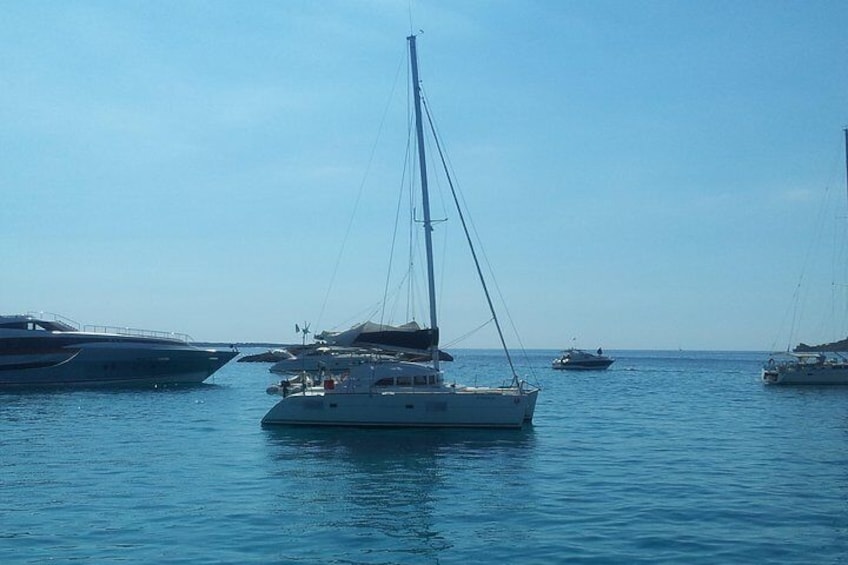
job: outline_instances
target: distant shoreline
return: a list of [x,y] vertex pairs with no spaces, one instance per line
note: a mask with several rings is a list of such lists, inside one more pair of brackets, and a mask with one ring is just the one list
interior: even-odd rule
[[[683,353],[755,353],[767,355],[774,352],[761,349],[682,349],[676,348],[662,349],[638,349],[624,348],[620,349],[604,347],[604,350],[614,353],[634,352],[643,353],[660,352]],[[257,342],[215,342],[195,341],[191,344],[200,347],[227,348],[231,347],[242,348],[284,349],[294,345],[300,346],[301,344],[292,344]],[[479,347],[463,348],[451,348],[458,351],[501,351],[500,347]],[[569,348],[525,348],[526,351],[562,351]],[[510,348],[510,351],[519,351],[521,348]]]

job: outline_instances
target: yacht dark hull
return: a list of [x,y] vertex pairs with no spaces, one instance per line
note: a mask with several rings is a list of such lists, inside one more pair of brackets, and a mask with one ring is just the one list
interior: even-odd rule
[[607,369],[614,361],[609,359],[605,359],[603,360],[597,360],[573,362],[552,363],[552,369],[576,371],[594,371]]
[[237,355],[237,351],[198,348],[178,339],[154,338],[69,331],[32,331],[12,329],[0,329],[0,389],[38,387],[142,386],[201,383]]

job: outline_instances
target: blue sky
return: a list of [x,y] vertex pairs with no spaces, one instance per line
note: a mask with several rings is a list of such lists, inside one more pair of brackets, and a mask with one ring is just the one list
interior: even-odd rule
[[[182,331],[199,340],[295,342],[294,324],[309,320],[315,329],[346,329],[383,297],[406,138],[405,98],[405,36],[418,29],[421,79],[485,254],[523,345],[531,348],[587,347],[763,350],[844,336],[847,328],[832,314],[838,281],[848,281],[833,246],[847,213],[842,128],[848,124],[848,61],[845,38],[846,2],[415,1],[261,2],[4,2],[0,26],[0,312],[46,310],[87,323]],[[482,296],[471,278],[455,216],[436,228],[442,343],[452,343],[486,321]],[[496,336],[487,327],[454,346],[495,347]],[[434,216],[444,218],[438,186]],[[404,322],[402,307],[384,321]]]

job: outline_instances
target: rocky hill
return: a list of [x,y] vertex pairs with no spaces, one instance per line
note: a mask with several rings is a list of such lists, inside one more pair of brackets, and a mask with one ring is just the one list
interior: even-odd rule
[[801,343],[792,350],[798,353],[837,351],[844,352],[848,351],[848,338],[834,342],[817,345],[808,345],[804,343]]

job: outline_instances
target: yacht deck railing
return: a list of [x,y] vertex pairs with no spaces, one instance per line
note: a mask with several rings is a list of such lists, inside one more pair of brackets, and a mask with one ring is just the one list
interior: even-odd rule
[[76,321],[58,314],[50,312],[38,311],[39,312],[31,311],[27,311],[26,316],[44,320],[58,322],[79,330],[82,326]]
[[28,312],[26,316],[47,320],[55,321],[85,332],[115,334],[125,336],[171,339],[187,342],[191,342],[194,340],[188,334],[126,327],[98,325],[88,325],[82,326],[77,322],[55,313],[39,311],[41,312]]
[[83,331],[87,332],[116,334],[124,336],[143,337],[154,338],[173,339],[185,342],[189,342],[193,341],[189,335],[182,333],[169,332],[125,327],[92,325],[85,325]]

